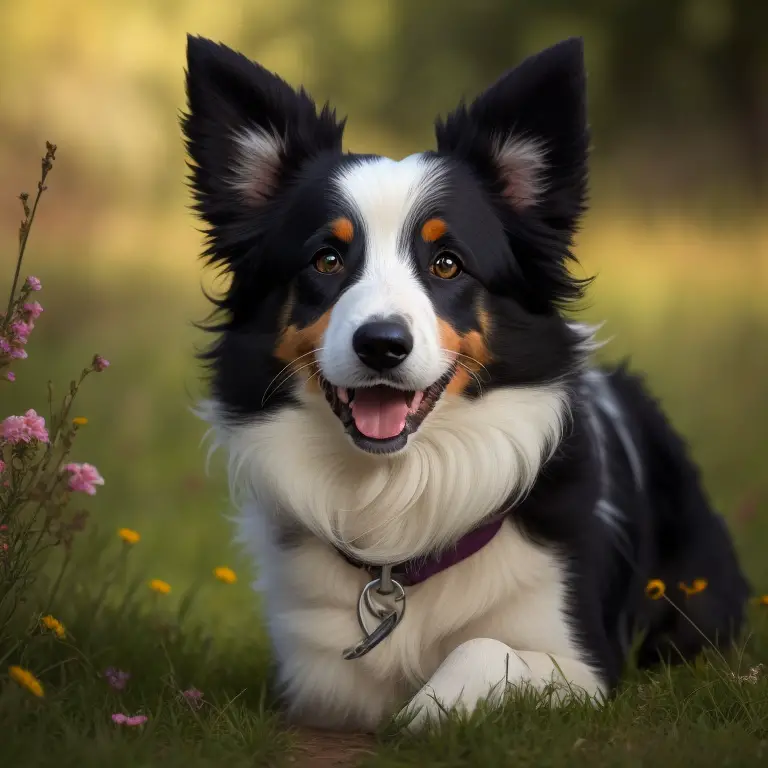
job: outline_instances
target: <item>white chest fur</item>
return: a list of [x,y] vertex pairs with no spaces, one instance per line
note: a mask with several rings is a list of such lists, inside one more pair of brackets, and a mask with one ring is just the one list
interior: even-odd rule
[[[217,442],[227,447],[233,495],[240,508],[241,540],[254,556],[265,598],[266,616],[290,704],[305,721],[334,726],[374,727],[413,693],[462,642],[486,637],[500,641],[522,653],[553,654],[566,665],[575,661],[574,682],[594,690],[597,686],[595,675],[581,661],[564,614],[566,572],[554,553],[532,545],[508,522],[490,544],[470,558],[408,590],[406,617],[390,638],[363,659],[344,661],[341,650],[361,640],[355,607],[367,575],[345,562],[327,542],[342,541],[351,553],[370,563],[396,563],[449,544],[511,499],[525,495],[559,439],[567,407],[567,394],[558,387],[495,390],[474,401],[445,395],[405,452],[389,457],[373,457],[354,450],[322,397],[301,392],[301,404],[245,425],[229,425],[215,404],[207,404],[207,419],[214,424]],[[312,533],[297,548],[280,546],[276,527],[288,524]],[[554,668],[548,660],[539,665],[545,678]]]
[[534,651],[577,661],[581,654],[573,642],[564,611],[565,572],[554,556],[530,543],[508,522],[486,547],[466,560],[407,590],[407,612],[402,622],[389,638],[365,657],[348,661],[341,658],[342,650],[362,638],[356,617],[356,603],[367,578],[364,572],[346,563],[333,549],[313,538],[292,549],[280,549],[258,509],[245,507],[241,517],[241,534],[251,547],[260,567],[259,590],[263,590],[268,625],[280,666],[280,679],[286,687],[290,705],[303,720],[324,726],[373,727],[392,714],[431,677],[448,655],[459,645],[475,638],[494,638],[519,651]]

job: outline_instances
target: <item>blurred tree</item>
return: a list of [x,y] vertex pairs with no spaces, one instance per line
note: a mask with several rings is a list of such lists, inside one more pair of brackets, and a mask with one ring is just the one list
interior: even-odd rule
[[0,121],[0,182],[14,178],[17,157],[31,153],[45,138],[53,137],[63,148],[59,184],[81,188],[93,197],[93,208],[64,217],[78,227],[94,226],[99,206],[126,206],[128,200],[156,212],[177,204],[184,192],[182,151],[176,119],[183,100],[184,33],[205,34],[240,49],[295,84],[303,83],[321,100],[331,98],[341,112],[351,114],[347,138],[352,149],[399,154],[432,145],[433,117],[452,108],[463,95],[470,98],[526,55],[571,34],[585,36],[596,179],[616,178],[624,195],[687,201],[710,190],[725,198],[766,199],[768,168],[768,0],[361,0],[231,0],[224,6],[178,0],[111,0],[107,4],[80,0],[40,0],[33,4],[0,0],[0,20],[6,36],[0,55],[0,91],[4,96]]

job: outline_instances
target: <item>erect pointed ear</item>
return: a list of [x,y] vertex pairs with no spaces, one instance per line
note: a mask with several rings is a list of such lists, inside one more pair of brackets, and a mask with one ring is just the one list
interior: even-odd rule
[[186,83],[188,112],[182,116],[182,127],[191,161],[191,180],[199,211],[210,224],[216,226],[230,220],[245,208],[252,213],[272,197],[285,179],[310,157],[327,150],[340,151],[344,124],[326,104],[318,115],[314,102],[304,90],[294,91],[286,82],[232,49],[204,38],[189,35],[187,39],[187,60]]
[[437,120],[436,130],[438,151],[449,154],[469,163],[492,190],[516,212],[527,211],[542,218],[558,230],[572,231],[585,205],[589,135],[587,127],[583,44],[581,38],[570,38],[529,58],[503,76],[468,107],[462,104],[444,120]]

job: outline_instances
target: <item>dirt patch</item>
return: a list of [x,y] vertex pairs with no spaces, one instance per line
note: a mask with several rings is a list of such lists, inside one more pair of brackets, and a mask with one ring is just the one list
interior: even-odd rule
[[362,758],[373,752],[375,743],[373,736],[369,734],[341,733],[303,728],[298,731],[298,744],[289,758],[290,764],[300,768],[352,768],[358,764]]

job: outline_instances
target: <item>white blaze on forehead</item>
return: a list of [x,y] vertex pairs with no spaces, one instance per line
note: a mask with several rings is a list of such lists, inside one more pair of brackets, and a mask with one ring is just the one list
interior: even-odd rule
[[446,167],[436,158],[415,154],[398,162],[387,158],[368,159],[343,169],[336,179],[336,184],[343,202],[356,213],[364,228],[367,243],[366,266],[374,269],[383,265],[375,262],[390,262],[396,258],[407,262],[406,239],[425,212],[430,202],[434,202],[444,187],[446,179]]
[[445,186],[446,168],[438,159],[421,155],[413,155],[399,162],[384,158],[365,159],[341,170],[335,179],[335,186],[341,202],[363,229],[362,236],[364,246],[363,267],[356,282],[344,292],[334,307],[319,359],[324,374],[328,380],[340,386],[355,386],[370,381],[371,373],[358,359],[352,347],[352,336],[359,326],[372,319],[399,316],[407,322],[414,338],[414,349],[398,370],[411,389],[423,389],[435,382],[449,367],[440,345],[436,315],[430,299],[417,275],[418,268],[411,255],[411,241],[422,220]]

